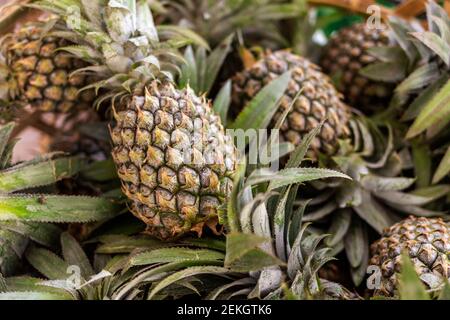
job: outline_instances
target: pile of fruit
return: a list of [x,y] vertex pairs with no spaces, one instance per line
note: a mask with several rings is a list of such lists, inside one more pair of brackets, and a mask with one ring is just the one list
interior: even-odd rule
[[[450,1],[416,0],[393,1],[283,0],[27,0],[13,1],[1,8],[0,77],[0,299],[346,299],[450,299]],[[39,143],[24,142],[30,134],[37,134]]]

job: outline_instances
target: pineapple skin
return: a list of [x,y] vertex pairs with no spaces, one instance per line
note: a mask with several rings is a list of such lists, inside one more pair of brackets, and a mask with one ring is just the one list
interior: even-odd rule
[[95,98],[95,93],[91,90],[80,92],[77,91],[94,81],[90,77],[82,74],[69,75],[74,71],[88,65],[82,60],[70,57],[68,53],[56,50],[69,44],[66,40],[48,36],[41,38],[43,28],[33,24],[24,26],[16,32],[5,38],[1,50],[10,73],[8,80],[11,97],[31,105],[33,109],[45,112],[68,112],[76,110],[88,109]]
[[359,70],[376,61],[376,58],[367,52],[368,49],[381,46],[385,46],[389,44],[389,38],[387,28],[379,29],[369,29],[365,23],[358,23],[349,27],[343,28],[333,35],[327,45],[324,49],[320,64],[324,71],[333,78],[336,77],[339,83],[338,90],[343,93],[346,100],[350,105],[365,112],[370,113],[378,109],[386,107],[393,93],[395,85],[384,82],[374,81],[359,74]]
[[280,106],[272,120],[271,127],[277,122],[295,98],[300,90],[302,91],[280,127],[280,135],[283,140],[299,145],[303,136],[319,125],[321,121],[325,120],[320,132],[312,141],[310,156],[316,159],[319,151],[327,155],[333,155],[337,151],[339,138],[347,136],[350,132],[348,125],[351,110],[341,101],[342,95],[336,91],[328,76],[321,72],[318,66],[306,59],[284,50],[280,50],[270,54],[242,72],[233,77],[233,91],[232,98],[234,111],[239,111],[267,84],[287,71],[292,71],[291,80],[286,91],[281,100]]
[[160,83],[154,81],[145,89],[143,94],[134,94],[128,101],[126,106],[123,110],[115,112],[116,123],[111,130],[113,145],[112,155],[118,169],[118,174],[122,182],[123,193],[131,200],[131,209],[134,215],[146,223],[146,233],[163,240],[173,240],[192,230],[200,234],[205,223],[217,220],[220,206],[224,205],[231,191],[232,185],[232,175],[236,165],[236,150],[230,137],[226,135],[218,117],[211,112],[210,106],[204,99],[197,96],[189,89],[177,90],[170,82]]
[[441,218],[430,218],[410,216],[408,218],[396,224],[385,230],[381,238],[371,245],[372,256],[370,260],[370,264],[380,267],[381,271],[381,284],[380,288],[374,291],[374,295],[394,296],[397,285],[397,279],[396,272],[400,272],[401,268],[401,254],[405,251],[411,259],[419,276],[429,273],[447,279],[450,277],[450,226],[444,222]]

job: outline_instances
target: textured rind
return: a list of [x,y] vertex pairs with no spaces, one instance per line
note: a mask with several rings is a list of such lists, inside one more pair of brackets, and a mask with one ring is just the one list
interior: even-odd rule
[[340,83],[338,89],[344,94],[345,98],[353,107],[367,111],[369,107],[376,107],[380,106],[385,107],[393,93],[394,86],[387,83],[377,82],[369,79],[359,74],[359,70],[376,61],[376,59],[366,51],[374,47],[389,45],[389,39],[385,24],[383,29],[377,28],[373,29],[369,29],[365,23],[358,23],[346,28],[341,29],[331,38],[324,50],[324,54],[321,60],[320,65],[326,73],[333,77],[337,77]]
[[116,164],[124,193],[132,200],[131,209],[134,214],[147,224],[146,232],[161,239],[173,239],[193,230],[200,233],[204,223],[217,217],[220,207],[225,201],[230,193],[232,185],[232,177],[236,164],[236,150],[230,137],[226,135],[218,117],[213,114],[208,103],[202,98],[197,97],[191,89],[177,90],[169,83],[155,83],[145,89],[144,95],[135,94],[131,97],[124,108],[115,112],[116,125],[111,129],[113,144],[113,158]]
[[280,128],[280,137],[296,145],[300,144],[302,137],[319,125],[321,121],[326,120],[319,134],[312,142],[310,156],[317,157],[317,150],[329,155],[336,153],[338,139],[349,134],[348,122],[349,118],[349,109],[341,100],[341,96],[332,85],[329,77],[321,72],[318,66],[303,58],[286,51],[277,51],[268,55],[249,68],[238,74],[233,79],[233,111],[239,111],[267,84],[287,71],[292,70],[292,77],[285,94],[282,98],[280,106],[272,120],[272,127],[290,105],[301,89],[302,91]]
[[43,29],[36,25],[28,25],[5,38],[1,50],[11,74],[8,80],[10,85],[10,94],[12,98],[21,100],[32,105],[36,109],[45,112],[65,112],[83,109],[88,109],[95,98],[94,92],[90,90],[77,93],[81,89],[93,80],[88,76],[80,74],[69,76],[72,72],[86,65],[82,60],[70,57],[67,53],[55,50],[68,45],[67,41],[48,36],[41,39]]
[[405,251],[411,259],[419,276],[430,273],[447,280],[450,276],[450,226],[444,222],[441,218],[430,218],[410,216],[406,219],[392,226],[384,231],[382,238],[372,244],[371,248],[372,256],[369,264],[380,267],[382,276],[380,289],[375,290],[374,295],[394,296],[397,285],[397,278],[396,274],[400,271],[401,254]]

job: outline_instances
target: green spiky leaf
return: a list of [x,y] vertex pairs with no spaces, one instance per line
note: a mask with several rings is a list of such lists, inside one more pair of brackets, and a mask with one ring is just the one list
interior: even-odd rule
[[450,80],[449,79],[445,85],[442,88],[437,95],[436,94],[423,109],[409,130],[407,134],[407,138],[411,138],[416,136],[427,129],[434,125],[438,122],[445,121],[446,124],[450,119]]
[[41,248],[34,247],[30,247],[26,252],[25,257],[33,267],[46,277],[51,280],[62,280],[66,279],[72,275],[69,271],[69,264],[52,252],[48,250]]
[[327,233],[331,235],[325,239],[325,243],[329,246],[332,247],[336,245],[342,240],[349,229],[351,222],[351,209],[345,209],[337,211],[332,217],[332,222],[329,229]]
[[0,127],[0,159],[3,159],[5,150],[15,125],[14,123],[9,123]]
[[446,281],[443,288],[442,289],[439,295],[438,300],[450,300],[450,282],[448,281]]
[[361,193],[362,197],[362,200],[359,206],[354,207],[354,209],[362,219],[366,222],[379,233],[381,234],[383,230],[393,224],[394,220],[394,217],[387,208],[382,206],[377,200],[373,198],[371,194],[365,190]]
[[291,168],[283,169],[275,173],[267,169],[263,168],[254,171],[249,177],[246,182],[246,185],[249,186],[266,182],[270,182],[268,189],[268,191],[274,190],[287,185],[328,178],[336,178],[351,179],[350,177],[340,172],[334,170],[317,168]]
[[73,265],[79,267],[82,276],[86,279],[95,274],[95,273],[84,250],[81,247],[74,237],[67,232],[64,232],[61,236],[61,242],[62,254],[65,260],[69,265]]
[[42,245],[52,248],[56,248],[59,240],[60,235],[62,231],[60,228],[53,224],[33,222],[20,221],[16,220],[17,221],[0,221],[0,228],[2,228],[16,232],[24,236],[28,237],[32,240]]
[[152,290],[149,295],[149,299],[152,299],[158,292],[167,287],[183,279],[197,275],[206,274],[216,274],[223,275],[229,272],[229,270],[225,268],[221,267],[213,266],[198,266],[194,267],[190,267],[183,270],[177,272],[165,278],[156,285]]
[[364,251],[368,250],[367,244],[364,240],[366,229],[365,231],[364,226],[359,219],[354,218],[350,226],[349,230],[346,234],[345,239],[345,245],[347,257],[349,261],[351,266],[354,268],[358,267],[361,263],[364,255]]
[[109,159],[100,161],[96,161],[83,167],[80,172],[83,178],[93,181],[103,182],[115,179],[118,177],[116,168],[113,160],[110,157]]
[[202,82],[202,86],[199,91],[203,93],[208,93],[211,89],[216,80],[220,70],[221,69],[226,57],[231,49],[231,45],[233,38],[234,34],[231,34],[210,53],[207,59],[206,71]]
[[376,81],[391,82],[395,83],[399,81],[404,79],[406,70],[405,66],[396,62],[377,62],[379,63],[374,63],[367,66],[361,69],[360,69],[359,73],[363,76]]
[[[432,32],[415,32],[410,34],[416,38],[428,47],[442,59],[447,66],[450,66],[450,44],[436,34]],[[442,20],[437,20],[440,21]]]
[[230,124],[230,128],[235,129],[241,129],[245,130],[250,129],[262,129],[266,128],[276,111],[277,111],[279,102],[284,93],[287,88],[291,78],[291,72],[288,71],[268,84],[261,90],[258,93],[250,102],[243,110],[238,116],[234,123]]
[[435,184],[442,180],[444,177],[450,173],[450,147],[448,147],[446,152],[434,174],[432,181],[433,184]]
[[377,176],[373,175],[366,175],[361,179],[361,183],[366,189],[374,191],[400,191],[410,187],[415,181],[415,179],[411,178],[396,177],[394,178]]
[[398,279],[399,279],[398,287],[400,298],[403,300],[429,300],[430,298],[426,291],[424,286],[417,273],[412,262],[407,254],[403,252],[402,257],[402,263],[401,272]]
[[161,38],[165,38],[174,39],[178,38],[193,44],[209,49],[209,44],[200,36],[191,30],[179,26],[167,25],[160,25],[156,27],[158,32]]
[[225,126],[227,125],[227,116],[228,112],[231,102],[231,80],[228,80],[220,90],[215,99],[214,98],[213,108],[214,112],[220,116],[222,124]]
[[447,79],[447,75],[443,75],[440,79],[426,88],[421,92],[419,94],[414,100],[408,107],[403,114],[400,121],[408,121],[413,120],[421,113],[423,109],[429,102],[438,92],[441,87],[446,83]]
[[324,121],[321,122],[321,123],[309,132],[302,138],[302,142],[297,146],[290,156],[288,161],[286,165],[286,168],[294,168],[300,166],[301,162],[303,161],[306,154],[312,142],[317,135],[320,131],[323,125]]
[[84,162],[84,160],[78,157],[65,157],[67,158],[62,158],[35,163],[28,165],[20,164],[16,166],[0,172],[0,191],[7,192],[12,192],[29,188],[52,184],[62,179],[70,177],[79,172]]
[[160,249],[156,249],[149,251],[141,253],[131,258],[130,263],[132,265],[145,265],[159,263],[166,263],[188,261],[220,261],[224,259],[224,254],[216,251],[210,250],[202,249],[174,248],[164,248]]
[[185,87],[189,86],[191,88],[196,92],[199,92],[199,79],[197,62],[192,47],[188,46],[185,51],[184,56],[185,62],[181,68],[181,74],[178,82],[179,82],[180,87]]
[[255,271],[263,269],[263,268],[278,265],[284,265],[284,263],[276,257],[269,254],[260,248],[260,247],[271,241],[269,239],[252,234],[236,233],[232,233],[227,236],[227,248],[225,260],[225,267],[229,268],[234,271],[241,272]]
[[106,199],[102,198],[75,196],[37,195],[23,195],[15,194],[13,195],[0,195],[0,220],[19,220],[41,222],[85,222],[96,221],[111,218],[119,213],[120,207]]

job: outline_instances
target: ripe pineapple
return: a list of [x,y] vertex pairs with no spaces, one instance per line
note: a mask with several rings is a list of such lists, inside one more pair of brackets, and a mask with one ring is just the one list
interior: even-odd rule
[[162,239],[166,239],[181,235],[190,230],[201,232],[201,226],[207,221],[217,218],[218,212],[231,190],[232,182],[231,177],[235,163],[234,147],[229,137],[225,135],[219,117],[212,113],[209,104],[189,89],[176,90],[171,82],[160,83],[154,82],[145,89],[144,95],[134,95],[124,110],[115,114],[116,125],[110,130],[114,146],[112,154],[118,169],[119,176],[123,183],[123,191],[132,201],[132,212],[148,225],[147,232]]
[[337,32],[330,40],[326,47],[320,64],[326,73],[337,80],[338,84],[338,90],[344,94],[346,100],[352,106],[364,111],[370,111],[375,108],[386,107],[392,94],[394,88],[393,84],[371,80],[358,72],[363,68],[377,60],[376,58],[368,52],[368,49],[388,45],[389,39],[385,24],[382,29],[377,28],[373,29],[368,27],[366,23],[358,23]]
[[372,244],[371,249],[373,255],[369,263],[380,267],[382,276],[381,283],[381,287],[375,291],[374,295],[380,295],[393,296],[397,285],[397,281],[396,272],[400,271],[401,252],[406,252],[411,259],[420,277],[425,280],[428,273],[443,279],[450,279],[450,226],[440,218],[430,218],[410,216],[406,219],[385,230],[381,239]]
[[233,78],[233,93],[232,97],[235,111],[241,110],[265,85],[287,71],[292,70],[292,79],[276,113],[271,121],[275,123],[289,106],[300,90],[302,90],[292,109],[288,114],[281,127],[280,131],[282,138],[298,146],[304,135],[317,126],[322,120],[326,119],[319,135],[315,139],[312,144],[313,156],[319,151],[331,156],[337,151],[337,139],[349,134],[348,122],[349,118],[349,109],[341,100],[341,96],[335,89],[326,75],[320,72],[318,67],[306,59],[286,51],[278,51],[269,54],[249,68],[238,74]]
[[26,104],[30,104],[34,109],[44,112],[66,112],[89,108],[95,96],[93,91],[86,91],[79,94],[78,90],[93,81],[90,77],[81,74],[71,75],[73,71],[87,65],[82,60],[71,57],[63,51],[54,51],[69,44],[66,40],[50,36],[42,37],[44,31],[42,26],[37,23],[24,26],[18,31],[5,36],[1,45],[1,52],[4,59],[3,63],[6,71],[2,78],[7,90],[5,100],[17,100]]
[[[235,148],[230,138],[226,135],[218,117],[212,113],[209,102],[197,96],[189,89],[179,90],[175,88],[170,71],[178,68],[174,62],[180,54],[170,44],[178,41],[160,42],[148,4],[142,1],[129,1],[119,8],[102,1],[95,1],[100,13],[94,16],[83,14],[81,18],[89,21],[101,31],[102,36],[92,38],[89,30],[83,28],[70,30],[78,35],[81,42],[72,48],[86,52],[90,61],[97,60],[102,69],[100,81],[90,86],[104,88],[105,94],[99,97],[98,102],[110,99],[115,121],[111,126],[113,146],[112,155],[117,167],[123,191],[131,199],[131,211],[147,224],[147,233],[164,240],[176,238],[190,231],[201,232],[203,225],[217,220],[218,212],[230,193],[231,177],[236,163]],[[37,2],[45,9],[51,8],[52,12],[65,18],[67,6],[63,1],[45,1]],[[183,30],[178,35],[175,27],[170,33],[174,33],[178,40]],[[91,66],[92,70],[98,70],[97,66]]]

